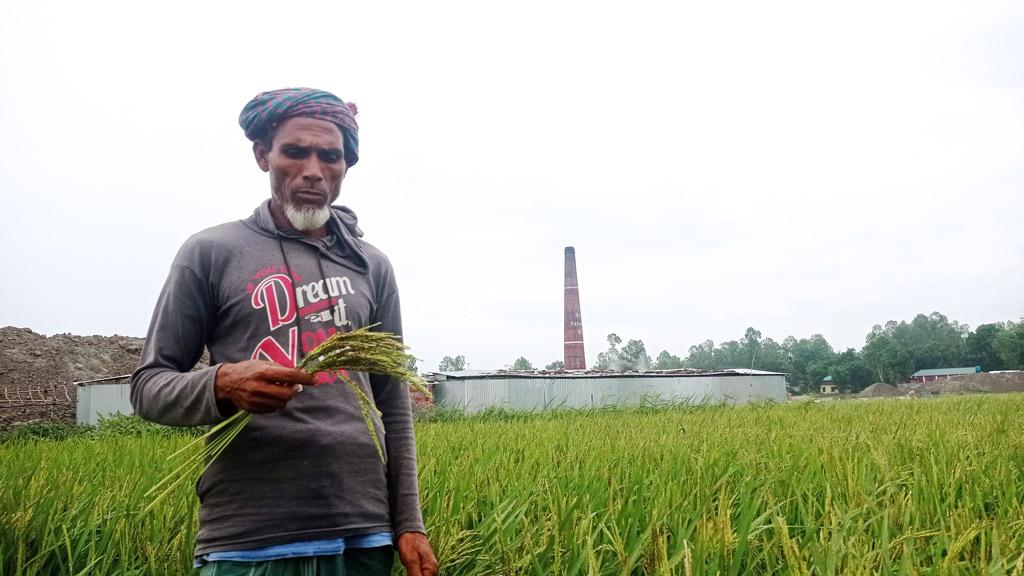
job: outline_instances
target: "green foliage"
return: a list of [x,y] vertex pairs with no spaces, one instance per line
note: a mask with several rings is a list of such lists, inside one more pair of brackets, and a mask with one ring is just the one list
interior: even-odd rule
[[780,345],[770,338],[762,338],[760,332],[752,327],[747,329],[742,339],[723,342],[717,346],[711,339],[690,347],[685,363],[688,367],[706,369],[752,368],[786,373],[790,386],[804,392],[816,392],[821,379],[830,374],[843,390],[856,392],[876,381],[896,384],[908,381],[912,373],[921,369],[981,365],[984,371],[1024,367],[1024,321],[981,325],[973,333],[968,327],[937,312],[927,315],[919,314],[909,322],[888,321],[884,325],[875,325],[865,339],[865,346],[859,351],[850,349],[838,354],[821,334],[799,339],[789,335]]
[[511,366],[511,370],[534,370],[533,365],[524,356],[520,356]]
[[545,370],[564,370],[565,368],[564,361],[560,360],[557,360],[550,363],[545,366]]
[[714,355],[715,345],[712,340],[706,340],[703,343],[689,347],[689,353],[685,361],[687,367],[702,369],[716,369],[716,363]]
[[660,370],[680,369],[685,367],[685,364],[683,360],[677,356],[670,354],[667,350],[663,350],[658,356],[653,369]]
[[96,426],[82,426],[70,423],[34,423],[15,426],[0,433],[0,443],[30,440],[67,440],[73,438],[101,439],[119,437],[180,437],[197,436],[206,432],[206,427],[170,427],[146,421],[135,415],[118,414],[100,418]]
[[833,348],[821,334],[815,334],[807,338],[797,339],[791,336],[785,339],[783,345],[787,351],[791,361],[790,382],[806,392],[817,391],[818,382],[828,373],[828,366],[834,354]]
[[1024,318],[1018,323],[1011,322],[1007,323],[1006,328],[996,336],[993,346],[996,355],[1002,364],[1007,369],[1024,369]]
[[1006,327],[1005,323],[980,324],[975,330],[967,336],[965,343],[968,365],[981,366],[982,371],[1001,370],[1006,369],[1006,365],[996,352],[995,346],[999,334],[1005,331]]
[[[944,398],[924,401],[886,400],[727,407],[624,408],[532,414],[497,410],[474,416],[452,413],[416,423],[424,519],[444,574],[451,576],[581,574],[600,576],[634,574],[1011,574],[1024,564],[1024,460],[1024,395]],[[192,486],[182,485],[151,514],[141,515],[146,491],[171,471],[167,456],[189,443],[189,435],[131,435],[102,438],[75,436],[63,441],[20,439],[0,446],[0,574],[31,576],[57,574],[190,576],[198,504]]]
[[968,361],[966,341],[970,332],[968,326],[952,321],[937,311],[929,315],[919,314],[909,323],[889,320],[884,326],[875,325],[867,336],[864,351],[865,360],[881,381],[892,384],[907,381],[913,372],[923,369],[964,366]]
[[895,384],[908,381],[911,375],[915,371],[913,360],[908,351],[893,338],[884,334],[880,334],[870,339],[862,350],[865,361],[874,374],[878,375],[878,381],[890,384]]
[[622,343],[622,339],[617,335],[613,333],[607,336],[609,347],[605,352],[599,353],[595,368],[625,371],[636,370],[648,370],[652,364],[651,358],[647,353],[642,340],[630,340],[620,351],[617,346]]
[[621,370],[647,370],[653,365],[652,360],[646,351],[644,343],[640,340],[630,340],[622,349],[619,357]]
[[188,427],[171,427],[147,421],[135,415],[116,414],[112,416],[101,417],[91,435],[95,438],[124,437],[140,437],[153,436],[162,437],[199,436],[207,432],[207,427],[202,426]]
[[446,372],[461,371],[465,370],[465,358],[462,354],[454,357],[448,356],[443,357],[439,364],[438,371],[441,372]]
[[607,336],[608,348],[606,351],[599,353],[594,369],[617,369],[620,363],[620,353],[617,346],[622,342],[621,338],[617,335],[613,333]]
[[34,422],[35,423],[22,424],[0,431],[0,443],[22,440],[63,440],[75,437],[86,436],[92,432],[91,428],[68,423]]
[[861,355],[855,349],[849,348],[842,353],[835,356],[828,365],[829,374],[833,375],[833,380],[841,390],[855,393],[860,391],[875,382],[873,374]]

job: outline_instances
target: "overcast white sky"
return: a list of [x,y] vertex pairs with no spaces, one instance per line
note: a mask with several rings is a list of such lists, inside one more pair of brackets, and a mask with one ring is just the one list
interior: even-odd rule
[[501,368],[522,354],[539,366],[562,357],[562,248],[576,246],[588,364],[593,364],[609,332],[644,340],[652,357],[664,348],[683,357],[695,342],[737,339],[749,325],[776,339],[822,333],[836,348],[859,347],[873,324],[937,310],[970,326],[1024,316],[1024,8],[1017,2],[504,2],[161,2],[0,3],[0,190],[3,200],[0,323],[51,333],[144,335],[156,297],[179,244],[199,229],[246,216],[270,191],[236,122],[241,106],[259,91],[290,86],[322,87],[360,105],[361,161],[346,178],[340,201],[357,211],[368,239],[392,257],[402,291],[407,340],[429,370],[445,355],[464,354],[473,368]]

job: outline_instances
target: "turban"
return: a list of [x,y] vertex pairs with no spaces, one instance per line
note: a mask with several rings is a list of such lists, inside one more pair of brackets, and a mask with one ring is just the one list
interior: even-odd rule
[[260,93],[246,104],[239,117],[239,123],[248,139],[253,141],[262,140],[284,120],[294,117],[305,117],[328,121],[338,126],[343,135],[345,159],[349,167],[358,162],[358,128],[355,118],[357,110],[354,104],[346,103],[336,96],[328,92],[309,88],[288,88]]

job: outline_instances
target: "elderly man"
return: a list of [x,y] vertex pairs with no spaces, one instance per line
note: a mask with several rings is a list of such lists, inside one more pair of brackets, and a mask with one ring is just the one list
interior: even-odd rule
[[[301,357],[333,333],[379,323],[380,330],[401,334],[399,298],[392,267],[384,254],[365,240],[352,210],[333,205],[347,170],[358,161],[358,133],[354,107],[330,93],[309,89],[285,89],[259,94],[243,108],[239,121],[252,146],[257,165],[270,175],[271,195],[250,217],[204,230],[188,239],[176,256],[154,312],[140,366],[133,375],[130,398],[138,414],[152,421],[178,426],[216,424],[239,409],[259,414],[201,476],[195,488],[201,504],[195,557],[202,574],[372,574],[389,575],[396,549],[409,575],[433,575],[437,564],[425,535],[420,508],[410,397],[405,384],[380,375],[350,374],[379,408],[378,436],[384,440],[386,463],[381,461],[352,392],[329,374],[308,375],[293,368]],[[210,352],[211,367],[190,372],[205,348]]]

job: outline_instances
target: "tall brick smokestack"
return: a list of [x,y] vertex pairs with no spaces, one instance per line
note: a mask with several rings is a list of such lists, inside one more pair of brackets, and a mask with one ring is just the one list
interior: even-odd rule
[[564,359],[565,369],[574,370],[581,370],[586,369],[583,335],[575,256],[575,251],[573,247],[565,247],[565,254],[564,323]]

